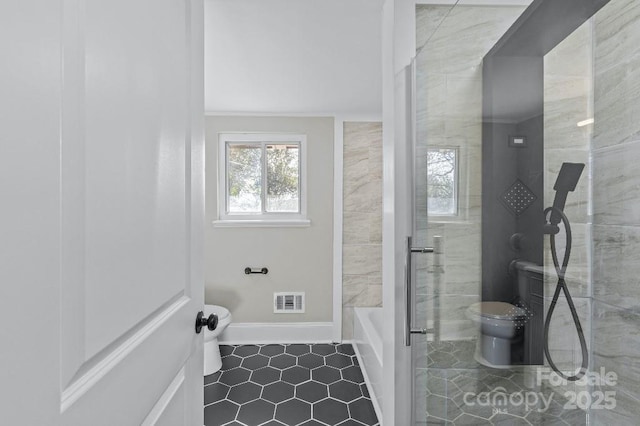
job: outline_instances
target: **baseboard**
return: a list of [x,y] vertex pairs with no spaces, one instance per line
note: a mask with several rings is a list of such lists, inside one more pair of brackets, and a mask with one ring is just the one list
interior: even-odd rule
[[231,323],[224,332],[220,335],[219,340],[220,344],[229,344],[233,345],[244,344],[272,344],[277,343],[281,344],[302,343],[331,343],[333,339],[333,322],[303,322],[299,323]]

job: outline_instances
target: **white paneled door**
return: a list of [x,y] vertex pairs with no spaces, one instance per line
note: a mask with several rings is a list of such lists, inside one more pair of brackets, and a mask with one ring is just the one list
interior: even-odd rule
[[203,307],[202,244],[203,217],[203,0],[22,0],[0,2],[0,425],[203,425],[202,367],[203,335],[194,333],[195,316]]

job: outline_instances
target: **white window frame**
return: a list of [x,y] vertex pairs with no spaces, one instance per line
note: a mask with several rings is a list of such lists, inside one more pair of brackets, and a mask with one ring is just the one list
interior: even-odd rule
[[[307,218],[307,163],[306,159],[307,141],[306,135],[285,133],[220,133],[218,139],[218,220],[214,221],[215,226],[229,227],[240,226],[261,226],[265,227],[276,226],[292,227],[309,226],[311,221]],[[263,193],[262,212],[250,213],[229,213],[228,208],[228,171],[227,147],[232,144],[243,144],[241,143],[260,145],[263,153],[263,160],[262,164],[263,172],[262,180],[263,191],[266,187],[266,146],[279,143],[288,144],[297,144],[299,148],[299,177],[298,181],[299,201],[299,212],[266,212],[266,194]]]

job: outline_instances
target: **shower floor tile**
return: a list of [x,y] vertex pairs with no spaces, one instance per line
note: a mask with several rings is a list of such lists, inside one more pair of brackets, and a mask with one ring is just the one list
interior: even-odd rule
[[[418,369],[417,381],[424,387],[418,400],[417,425],[542,425],[549,426],[564,425],[579,426],[588,424],[588,413],[580,409],[563,409],[567,400],[562,390],[545,384],[539,385],[532,381],[531,373],[526,373],[522,367],[516,367],[512,369],[494,369],[480,365],[474,359],[475,341],[442,341],[428,343],[427,369]],[[537,401],[550,400],[548,407],[541,402],[532,405],[522,404],[519,398],[506,402],[505,397],[513,395],[534,395],[538,395]],[[486,404],[487,397],[491,398],[492,404]]]
[[356,357],[351,344],[292,344],[288,345],[256,345],[220,346],[223,366],[221,370],[205,378],[205,426],[224,426],[229,425],[252,426],[275,425],[286,426],[309,425],[331,426],[346,425],[374,426],[379,424]]

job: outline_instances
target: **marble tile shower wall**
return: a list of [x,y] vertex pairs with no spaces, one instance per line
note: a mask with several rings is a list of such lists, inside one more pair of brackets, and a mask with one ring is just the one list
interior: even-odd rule
[[[593,125],[580,126],[576,124],[593,116],[593,100],[592,21],[587,21],[544,57],[544,207],[552,205],[555,194],[553,187],[563,162],[578,162],[586,165],[576,190],[568,196],[565,212],[570,221],[573,238],[572,252],[567,274],[567,282],[576,306],[583,329],[588,342],[591,334],[591,297],[592,293],[591,278],[591,216],[589,211],[591,166],[589,162]],[[582,360],[580,344],[568,306],[562,296],[552,318],[549,337],[549,347],[556,365],[563,369],[572,370],[580,366]],[[550,251],[549,238],[545,236],[544,251],[545,279],[545,303],[548,308],[556,287],[557,279]],[[567,390],[576,390],[574,384],[569,384]],[[564,240],[561,235],[558,241]]]
[[345,122],[343,140],[343,339],[351,339],[353,335],[353,307],[382,307],[382,128],[382,124],[377,122]]
[[[475,326],[465,317],[465,311],[470,304],[479,301],[481,290],[481,195],[482,169],[481,149],[482,139],[482,58],[522,12],[523,7],[493,7],[418,5],[416,11],[417,46],[418,50],[416,68],[417,112],[416,193],[417,221],[416,244],[431,246],[434,236],[442,236],[442,254],[437,265],[431,257],[416,257],[417,273],[416,281],[417,299],[426,306],[417,308],[418,322],[433,321],[435,314],[440,315],[444,340],[468,339],[475,335]],[[459,157],[459,205],[457,216],[448,218],[429,217],[427,227],[427,148],[457,148]],[[434,296],[433,284],[440,279],[439,312],[432,309]]]
[[594,18],[594,92],[595,118],[592,152],[593,182],[593,320],[592,329],[593,359],[592,368],[597,370],[603,367],[618,374],[619,380],[615,388],[617,404],[616,410],[596,410],[592,412],[595,424],[636,424],[640,411],[640,186],[640,78],[640,3],[636,0],[612,0]]

